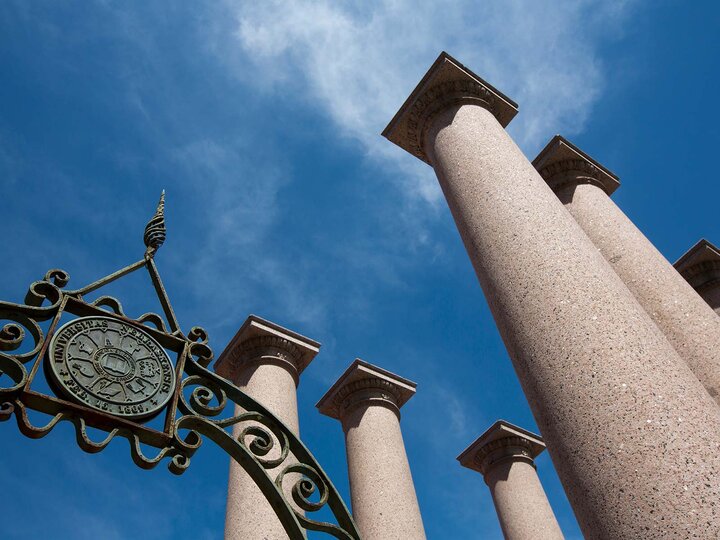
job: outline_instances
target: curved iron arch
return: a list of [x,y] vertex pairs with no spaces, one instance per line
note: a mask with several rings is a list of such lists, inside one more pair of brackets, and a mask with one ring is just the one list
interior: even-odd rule
[[[248,473],[270,503],[291,540],[305,539],[307,530],[321,532],[342,540],[360,540],[360,535],[346,506],[331,481],[302,441],[272,413],[236,386],[207,369],[214,357],[205,330],[195,326],[185,335],[180,328],[154,261],[154,256],[165,239],[164,195],[146,230],[145,239],[147,250],[142,259],[79,289],[65,290],[70,278],[64,270],[50,269],[42,280],[32,283],[22,304],[0,301],[0,320],[10,321],[0,328],[0,375],[6,375],[12,384],[0,387],[0,422],[15,416],[20,432],[31,438],[45,437],[60,421],[74,424],[77,444],[86,453],[100,453],[116,436],[129,440],[132,461],[139,467],[150,470],[165,460],[173,474],[184,474],[205,437],[220,447]],[[144,424],[87,407],[66,399],[37,392],[31,386],[34,379],[43,375],[39,365],[48,357],[49,344],[63,314],[113,318],[141,329],[160,343],[162,347],[177,354],[175,388],[166,410],[163,432],[148,428]],[[126,315],[119,300],[104,295],[89,303],[82,297],[142,267],[147,269],[166,318],[147,312],[134,320]],[[27,413],[28,409],[48,414],[49,421],[43,426],[32,425]],[[307,516],[326,508],[332,513],[335,523],[311,519]],[[93,441],[86,430],[90,426],[108,433],[102,441]],[[157,449],[154,455],[147,456],[142,445]],[[50,321],[46,336],[39,323]],[[233,412],[231,416],[222,416],[229,406]],[[235,426],[236,436],[227,431]]]

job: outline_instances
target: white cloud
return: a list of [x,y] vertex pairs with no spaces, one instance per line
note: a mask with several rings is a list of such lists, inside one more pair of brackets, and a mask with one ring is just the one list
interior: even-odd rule
[[[552,7],[546,0],[502,2],[407,0],[370,1],[358,4],[306,0],[247,2],[228,0],[222,8],[210,6],[193,11],[193,24],[205,45],[242,84],[265,94],[310,105],[333,122],[339,134],[358,143],[369,158],[382,166],[408,196],[392,215],[402,226],[395,224],[382,232],[389,246],[380,253],[374,245],[364,262],[374,261],[374,278],[396,287],[394,252],[421,249],[437,254],[439,249],[426,227],[434,209],[425,204],[442,201],[432,170],[378,135],[441,49],[447,50],[520,103],[521,113],[511,126],[514,136],[526,149],[540,146],[556,131],[572,134],[582,129],[604,82],[596,50],[600,39],[591,29],[601,27],[606,34],[622,20],[623,4],[608,4],[595,0],[565,2],[562,9]],[[163,171],[171,171],[182,190],[180,197],[192,196],[210,219],[198,214],[202,258],[186,266],[198,293],[212,305],[232,306],[239,311],[259,296],[269,305],[280,304],[290,320],[321,327],[332,311],[327,298],[317,292],[318,270],[307,259],[288,264],[288,257],[270,243],[282,210],[277,196],[292,180],[291,167],[278,161],[278,148],[270,148],[241,129],[234,133],[207,131],[186,120],[186,96],[177,86],[160,53],[164,50],[157,28],[165,28],[159,11],[137,12],[106,8],[118,41],[128,44],[121,71],[130,108],[156,148]],[[348,253],[355,255],[364,248],[355,241],[351,247],[336,246],[332,259],[342,261]],[[208,326],[234,324],[245,314],[225,312]],[[363,294],[346,301],[361,311]],[[236,105],[232,96],[225,96],[217,107]],[[162,104],[152,100],[159,91],[163,96]],[[223,287],[209,287],[210,283],[223,283]]]
[[[441,49],[447,50],[520,103],[521,112],[510,128],[526,151],[536,150],[556,131],[571,135],[582,130],[605,82],[597,51],[602,36],[618,30],[626,12],[625,4],[588,0],[563,3],[562,9],[545,0],[486,1],[378,0],[355,4],[325,0],[311,2],[304,0],[249,2],[228,0],[222,9],[210,6],[192,11],[192,26],[206,45],[242,83],[256,88],[260,93],[309,104],[333,122],[339,134],[359,143],[369,158],[383,167],[408,197],[392,210],[393,226],[383,225],[384,250],[354,238],[351,246],[335,246],[331,258],[336,261],[358,260],[358,252],[364,253],[363,263],[351,267],[395,288],[401,285],[394,271],[409,251],[422,250],[436,258],[441,250],[427,230],[435,209],[424,203],[442,200],[432,170],[378,135]],[[282,210],[277,196],[292,180],[290,167],[278,161],[278,148],[268,148],[240,125],[235,133],[204,129],[187,114],[187,94],[177,87],[173,72],[163,57],[163,10],[133,11],[107,5],[100,10],[107,25],[80,33],[73,39],[92,44],[98,35],[110,34],[123,47],[117,72],[136,125],[156,151],[159,171],[172,173],[168,196],[192,197],[212,220],[195,213],[203,249],[201,260],[185,264],[199,295],[213,305],[227,306],[231,296],[233,309],[243,309],[253,295],[281,305],[291,320],[320,326],[333,309],[317,290],[318,270],[307,259],[288,264],[288,255],[273,248],[271,240]],[[236,106],[234,97],[209,86],[220,98],[219,108]],[[226,314],[205,324],[236,324],[241,313]],[[345,303],[362,311],[366,295],[357,293]],[[0,164],[12,163],[12,154],[0,152]],[[210,283],[224,283],[223,288],[204,286]],[[132,156],[121,155],[117,159],[132,162]]]
[[445,49],[518,102],[522,111],[511,126],[511,133],[525,150],[535,152],[556,132],[572,135],[582,131],[606,81],[597,51],[602,39],[619,32],[627,11],[627,1],[585,0],[558,3],[545,0],[483,1],[393,0],[366,2],[358,5],[332,1],[284,0],[249,2],[230,0],[228,5],[236,17],[235,40],[243,52],[252,59],[256,69],[248,72],[246,60],[237,64],[238,75],[264,87],[273,86],[280,92],[303,93],[333,120],[343,135],[359,140],[367,154],[398,166],[404,189],[430,202],[439,200],[439,190],[429,168],[408,157],[378,135],[440,51]]
[[214,314],[215,320],[205,321],[209,327],[237,326],[247,313],[238,311],[253,298],[263,295],[257,291],[272,290],[272,299],[282,303],[285,313],[295,321],[321,324],[325,318],[324,306],[309,293],[309,288],[302,286],[304,275],[300,263],[290,271],[268,236],[276,223],[280,209],[277,199],[278,193],[291,179],[283,165],[265,155],[266,150],[254,144],[236,140],[220,142],[210,139],[196,141],[170,152],[179,174],[199,186],[195,193],[199,207],[204,209],[195,216],[203,223],[198,229],[203,255],[186,267],[193,277],[189,281],[211,305],[226,306],[230,309]]

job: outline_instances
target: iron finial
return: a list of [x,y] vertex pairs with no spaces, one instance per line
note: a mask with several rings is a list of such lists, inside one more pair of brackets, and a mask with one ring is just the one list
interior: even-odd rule
[[163,190],[156,210],[154,215],[146,225],[144,233],[144,242],[147,248],[145,254],[146,259],[153,257],[155,253],[162,245],[166,238],[166,231],[164,214],[165,198],[165,191]]

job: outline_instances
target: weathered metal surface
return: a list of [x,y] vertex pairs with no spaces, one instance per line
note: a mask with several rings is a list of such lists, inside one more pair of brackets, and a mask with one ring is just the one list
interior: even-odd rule
[[[247,471],[273,507],[291,540],[305,539],[307,530],[318,531],[343,540],[359,540],[359,533],[343,501],[315,458],[293,432],[269,411],[225,379],[207,369],[213,358],[206,331],[194,326],[185,335],[180,328],[153,258],[165,238],[163,193],[158,209],[146,228],[145,243],[148,249],[143,259],[79,289],[65,290],[70,275],[60,269],[49,270],[43,279],[31,284],[23,304],[0,301],[0,329],[0,422],[15,416],[20,432],[31,438],[46,437],[60,421],[73,423],[79,448],[90,453],[100,452],[116,437],[128,438],[132,461],[141,468],[151,469],[166,459],[171,473],[185,473],[204,436],[216,443]],[[119,300],[106,295],[89,302],[82,297],[144,266],[149,273],[164,314],[146,313],[135,319],[126,316]],[[58,395],[50,396],[31,388],[34,380],[46,371]],[[163,431],[145,425],[149,418],[165,410]],[[46,424],[38,426],[29,420],[28,409],[48,415]],[[334,522],[313,520],[313,513],[329,508]],[[100,442],[90,439],[88,426],[108,433]],[[39,324],[50,320],[46,336]],[[235,438],[231,430],[234,425],[242,426]],[[72,319],[60,327],[62,317]],[[39,369],[44,360],[47,370]]]
[[145,256],[148,258],[152,258],[157,250],[162,246],[166,238],[166,231],[164,215],[165,195],[165,191],[163,190],[155,213],[146,226],[144,233],[144,242],[147,248]]
[[175,386],[174,368],[168,356],[158,342],[142,330],[125,322],[107,317],[81,317],[67,323],[54,334],[50,347],[51,352],[46,359],[52,379],[63,394],[73,400],[113,415],[139,419],[150,417],[161,411],[171,397]]

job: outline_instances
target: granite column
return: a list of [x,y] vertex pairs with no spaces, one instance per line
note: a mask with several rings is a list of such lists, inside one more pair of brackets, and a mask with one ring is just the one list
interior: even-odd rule
[[716,314],[720,315],[720,249],[703,238],[676,262],[674,266],[679,273],[708,304],[714,310]]
[[319,402],[317,406],[321,413],[341,421],[345,437],[353,515],[364,540],[422,540],[426,537],[400,427],[400,409],[415,392],[415,383],[358,359],[346,371]]
[[555,136],[532,163],[642,306],[662,331],[678,353],[687,363],[715,400],[720,399],[720,318],[609,197],[619,185],[617,177],[561,136]]
[[500,419],[465,450],[458,458],[461,465],[481,473],[490,490],[504,536],[506,540],[560,540],[564,538],[537,474],[534,460],[545,449],[545,445],[540,437]]
[[[218,374],[228,379],[250,396],[266,407],[297,435],[299,430],[296,390],[300,374],[319,351],[321,344],[251,314],[218,359],[215,369]],[[285,530],[264,495],[239,464],[231,459],[230,465],[226,511],[225,540],[279,540],[287,537]],[[233,434],[238,437],[246,424],[236,424]],[[244,411],[238,407],[236,414]],[[267,472],[273,476],[272,469]]]
[[720,409],[614,271],[504,130],[517,111],[516,104],[443,52],[383,133],[387,138],[433,166],[538,425],[586,538],[720,537],[720,508],[712,502],[720,497]]

